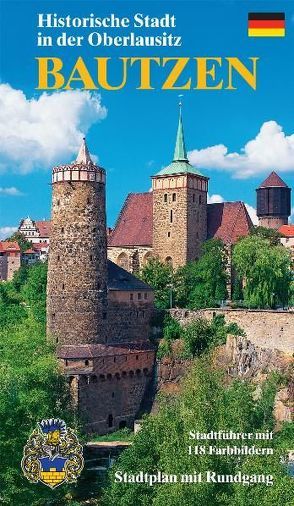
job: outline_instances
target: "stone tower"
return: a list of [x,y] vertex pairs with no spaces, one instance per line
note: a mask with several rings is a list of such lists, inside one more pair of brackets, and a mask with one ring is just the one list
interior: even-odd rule
[[276,229],[283,225],[288,224],[288,219],[291,213],[291,190],[283,180],[273,171],[260,186],[256,191],[257,193],[257,215],[259,219],[259,225],[264,227]]
[[198,170],[189,163],[185,145],[181,108],[180,104],[179,120],[173,161],[165,168],[152,177],[153,199],[153,247],[154,255],[159,257],[161,261],[170,263],[176,268],[199,257],[202,242],[207,239],[207,202],[208,178],[203,176]]
[[54,338],[59,345],[74,345],[96,343],[104,343],[106,339],[107,297],[107,259],[106,236],[105,197],[105,171],[93,163],[84,138],[76,160],[70,164],[54,167],[52,174],[52,223],[48,272],[47,299],[47,330],[48,336]]

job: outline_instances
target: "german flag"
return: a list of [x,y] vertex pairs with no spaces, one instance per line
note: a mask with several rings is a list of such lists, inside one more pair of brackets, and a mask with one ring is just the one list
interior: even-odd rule
[[263,12],[261,13],[248,13],[248,37],[285,37],[285,13],[267,13]]

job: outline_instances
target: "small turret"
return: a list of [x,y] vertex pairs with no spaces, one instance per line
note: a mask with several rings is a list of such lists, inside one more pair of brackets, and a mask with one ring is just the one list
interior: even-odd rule
[[273,171],[263,182],[256,191],[257,193],[257,215],[259,219],[259,225],[268,228],[278,229],[282,225],[288,224],[288,219],[291,213],[291,190],[283,180]]

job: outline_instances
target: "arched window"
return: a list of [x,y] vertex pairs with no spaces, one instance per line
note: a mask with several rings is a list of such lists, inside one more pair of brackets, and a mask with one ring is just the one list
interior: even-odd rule
[[173,210],[170,210],[170,223],[173,223]]
[[129,261],[128,257],[126,253],[122,252],[118,257],[117,260],[117,264],[124,269],[127,270],[129,269]]
[[153,252],[149,251],[144,255],[143,260],[143,264],[146,265],[153,257],[152,253]]
[[172,267],[173,263],[172,257],[168,256],[167,258],[166,256],[165,263],[171,265]]

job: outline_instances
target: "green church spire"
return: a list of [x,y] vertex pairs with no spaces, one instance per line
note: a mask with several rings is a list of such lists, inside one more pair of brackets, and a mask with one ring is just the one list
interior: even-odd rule
[[178,128],[177,132],[175,148],[173,161],[184,161],[188,162],[184,136],[184,132],[182,118],[182,104],[180,101],[179,106],[180,107],[179,116]]
[[185,144],[183,124],[182,119],[182,104],[180,100],[179,107],[180,107],[179,116],[178,128],[177,132],[175,148],[173,161],[169,165],[158,172],[155,176],[167,176],[179,174],[188,174],[188,173],[202,176],[198,169],[190,164],[188,158]]

